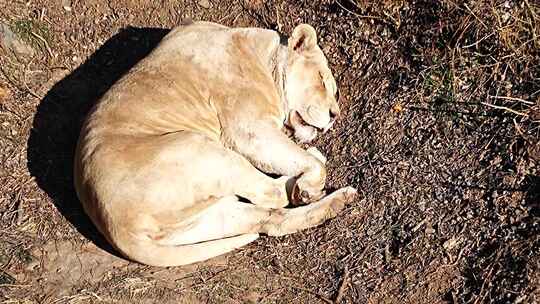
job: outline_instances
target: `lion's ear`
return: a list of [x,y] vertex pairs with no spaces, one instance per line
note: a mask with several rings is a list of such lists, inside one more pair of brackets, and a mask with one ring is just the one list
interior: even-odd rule
[[307,24],[300,24],[294,29],[292,34],[288,41],[288,45],[290,50],[300,53],[313,49],[317,44],[317,38],[315,30],[313,27]]

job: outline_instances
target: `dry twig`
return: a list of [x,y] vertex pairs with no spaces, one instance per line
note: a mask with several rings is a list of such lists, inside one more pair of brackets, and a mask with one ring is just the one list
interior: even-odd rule
[[52,58],[54,57],[50,47],[46,39],[43,38],[43,37],[32,31],[31,34],[38,39],[43,42],[46,49],[50,57]]
[[340,288],[339,289],[336,297],[334,301],[334,304],[340,303],[343,298],[344,295],[348,285],[350,274],[350,272],[348,267],[346,264],[344,271],[343,277]]
[[481,104],[494,108],[499,109],[510,112],[514,114],[526,117],[528,117],[528,114],[520,112],[504,106],[499,106],[491,104],[485,102],[481,102]]
[[506,96],[488,96],[491,98],[497,99],[501,99],[515,101],[521,102],[528,105],[534,105],[534,103],[523,99],[514,97]]

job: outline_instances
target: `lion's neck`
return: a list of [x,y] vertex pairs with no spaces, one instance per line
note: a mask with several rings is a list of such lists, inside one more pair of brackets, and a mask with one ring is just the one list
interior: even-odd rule
[[286,75],[288,55],[288,50],[287,45],[279,44],[271,61],[271,69],[273,72],[273,78],[281,100],[281,104],[283,108],[284,113],[288,113],[288,104],[286,96],[286,85],[285,87],[286,79]]

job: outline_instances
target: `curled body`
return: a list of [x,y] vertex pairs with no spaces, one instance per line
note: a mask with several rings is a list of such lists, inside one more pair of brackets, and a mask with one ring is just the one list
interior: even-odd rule
[[[182,265],[204,260],[233,250],[251,242],[261,234],[282,235],[315,226],[336,215],[356,192],[349,186],[327,195],[323,191],[326,176],[325,157],[314,148],[304,150],[283,132],[283,128],[290,128],[298,141],[307,142],[329,129],[340,113],[336,97],[337,86],[324,55],[318,46],[314,29],[308,25],[298,25],[285,45],[277,32],[258,28],[230,28],[210,22],[197,22],[173,29],[152,52],[109,89],[88,114],[81,131],[75,155],[74,172],[76,191],[85,211],[106,239],[121,253],[132,260],[149,265],[164,266]],[[289,203],[303,206],[284,209]],[[282,177],[272,179],[269,174]]]

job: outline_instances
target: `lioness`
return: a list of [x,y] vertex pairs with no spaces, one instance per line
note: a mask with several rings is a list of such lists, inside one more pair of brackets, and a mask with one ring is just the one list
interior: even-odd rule
[[[119,252],[131,259],[148,265],[165,266],[182,265],[204,260],[230,251],[254,241],[262,233],[273,236],[280,236],[318,225],[337,214],[357,191],[348,186],[324,197],[323,192],[326,176],[325,159],[317,149],[304,150],[293,142],[281,129],[288,127],[299,141],[307,142],[330,127],[340,112],[336,99],[336,82],[318,45],[315,30],[305,23],[296,27],[286,45],[281,44],[280,36],[276,31],[254,28],[230,28],[209,22],[197,22],[173,29],[152,52],[111,88],[91,110],[82,128],[76,152],[74,166],[75,188],[86,212],[103,235]],[[312,203],[308,205],[288,209],[289,195],[294,203]],[[292,193],[287,193],[286,186],[289,178],[295,178]],[[282,176],[274,179],[265,173]]]

